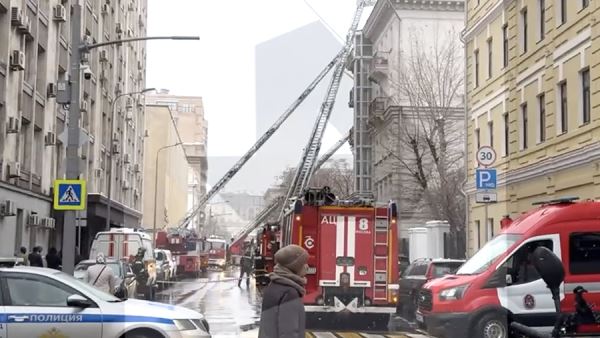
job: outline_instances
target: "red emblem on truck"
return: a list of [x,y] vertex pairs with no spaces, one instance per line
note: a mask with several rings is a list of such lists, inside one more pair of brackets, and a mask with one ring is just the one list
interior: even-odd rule
[[535,306],[535,299],[532,295],[528,294],[524,297],[524,298],[523,302],[526,309],[533,309]]

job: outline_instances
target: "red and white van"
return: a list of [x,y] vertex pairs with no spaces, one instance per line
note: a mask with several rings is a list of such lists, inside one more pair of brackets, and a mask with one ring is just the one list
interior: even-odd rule
[[[561,308],[563,312],[575,312],[573,289],[580,285],[590,292],[584,295],[589,304],[600,304],[600,202],[590,201],[575,203],[575,197],[543,202],[542,206],[525,214],[502,230],[496,237],[487,243],[454,274],[434,280],[424,285],[420,293],[417,318],[426,328],[429,333],[439,337],[508,338],[507,322],[511,319],[532,327],[550,328],[555,324],[556,312],[550,292],[528,260],[528,254],[539,246],[547,246],[563,261],[566,274],[565,281],[561,287]],[[600,325],[592,325],[578,328],[580,333],[600,333]]]

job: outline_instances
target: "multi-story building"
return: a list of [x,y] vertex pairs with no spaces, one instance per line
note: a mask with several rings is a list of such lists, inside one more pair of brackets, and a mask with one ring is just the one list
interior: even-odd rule
[[[0,221],[0,236],[5,242],[0,248],[0,255],[12,255],[21,244],[29,249],[36,245],[61,247],[62,213],[52,211],[52,186],[55,179],[65,177],[66,155],[66,107],[56,103],[57,84],[68,79],[69,73],[71,1],[59,0],[32,1],[0,0],[0,203],[4,206]],[[83,58],[93,73],[89,81],[82,78],[81,125],[86,141],[80,150],[82,178],[86,180],[89,194],[87,212],[80,212],[78,218],[82,236],[79,245],[85,255],[94,233],[105,228],[107,211],[108,174],[112,176],[112,225],[138,225],[141,214],[141,173],[136,171],[142,164],[143,124],[143,97],[118,100],[115,105],[114,130],[111,130],[114,100],[119,94],[142,90],[145,85],[145,42],[135,42],[95,49]],[[92,43],[146,35],[147,0],[126,0],[118,2],[83,1],[81,32],[82,37]],[[113,170],[107,170],[108,157],[113,155]]]
[[[466,29],[463,35],[467,60],[468,175],[469,251],[474,252],[499,231],[499,222],[506,214],[513,218],[532,208],[532,202],[570,195],[586,198],[600,198],[599,172],[600,144],[598,140],[600,116],[592,110],[600,101],[597,91],[592,90],[600,60],[596,51],[600,48],[599,33],[592,28],[600,8],[591,1],[526,0],[514,1],[488,0],[469,0],[467,4]],[[475,155],[479,146],[490,145],[498,155],[494,166],[498,172],[497,203],[487,205],[487,220],[485,204],[475,204],[474,171],[478,167]]]
[[[193,173],[189,173],[190,177],[196,177],[196,179],[190,178],[190,184],[189,191],[197,196],[189,196],[190,201],[194,203],[202,196],[206,194],[208,165],[207,158],[208,124],[204,112],[204,105],[201,97],[191,96],[182,96],[172,95],[164,92],[159,94],[151,95],[147,96],[147,103],[152,104],[165,105],[169,106],[176,122],[177,129],[183,143],[187,157]],[[193,222],[197,224],[198,218]],[[188,205],[191,209],[192,204]]]
[[188,174],[190,169],[183,144],[180,144],[178,131],[175,126],[169,106],[149,104],[146,107],[146,125],[147,135],[144,150],[144,163],[143,218],[143,227],[148,228],[153,228],[156,221],[156,228],[161,229],[178,221],[183,218],[188,209]]
[[223,192],[219,195],[228,202],[227,203],[236,211],[240,218],[247,222],[252,221],[260,212],[265,206],[264,196],[258,195],[254,195],[247,192]]
[[[442,1],[418,1],[378,0],[362,30],[356,33],[353,54],[348,61],[348,69],[354,73],[354,86],[350,94],[349,106],[354,109],[354,126],[352,140],[354,153],[355,191],[361,194],[372,194],[377,201],[396,200],[400,209],[400,237],[408,238],[408,228],[422,225],[432,217],[426,200],[419,197],[411,172],[400,163],[410,163],[410,149],[403,143],[406,139],[405,131],[427,122],[423,116],[424,107],[415,107],[413,102],[402,89],[400,83],[406,78],[407,66],[411,54],[415,53],[415,39],[420,41],[419,47],[428,50],[436,44],[446,43],[445,39],[456,39],[456,44],[460,44],[459,35],[464,23],[464,0]],[[444,107],[446,116],[455,131],[460,132],[458,125],[463,126],[464,112],[457,95],[458,103]]]

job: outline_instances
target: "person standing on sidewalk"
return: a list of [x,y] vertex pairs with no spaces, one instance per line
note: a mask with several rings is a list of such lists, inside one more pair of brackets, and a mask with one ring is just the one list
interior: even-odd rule
[[305,338],[305,312],[302,298],[305,293],[306,276],[307,271],[308,251],[297,245],[289,245],[277,251],[275,255],[275,266],[273,272],[269,277],[272,282],[264,289],[259,332],[259,338]]

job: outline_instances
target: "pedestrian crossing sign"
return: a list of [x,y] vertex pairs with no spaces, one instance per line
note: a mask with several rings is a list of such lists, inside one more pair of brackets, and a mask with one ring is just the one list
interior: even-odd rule
[[54,210],[83,210],[86,206],[86,185],[84,180],[55,180],[54,185]]

